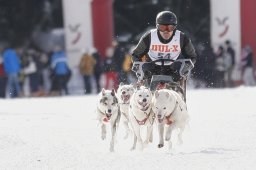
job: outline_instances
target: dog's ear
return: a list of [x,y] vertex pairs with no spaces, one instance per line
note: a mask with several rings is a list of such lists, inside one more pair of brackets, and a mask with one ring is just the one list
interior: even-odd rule
[[124,85],[124,83],[122,81],[119,85],[119,87]]
[[112,88],[111,95],[114,96],[115,96],[115,92],[116,93],[114,88],[113,90]]
[[156,98],[159,96],[159,93],[157,89],[154,94]]
[[140,85],[136,85],[136,90],[140,90]]
[[137,88],[141,86],[137,83],[133,83],[135,84],[130,84],[132,85],[134,89],[139,89]]
[[169,98],[169,96],[170,96],[168,92],[165,92],[166,97]]
[[136,85],[137,86],[135,82],[133,85],[132,83],[133,88],[136,89]]
[[101,92],[104,97],[105,94],[105,89],[103,87]]

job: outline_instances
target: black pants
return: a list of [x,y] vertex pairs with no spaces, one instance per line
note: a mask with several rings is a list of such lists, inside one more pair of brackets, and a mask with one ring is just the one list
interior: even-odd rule
[[180,80],[182,78],[179,73],[178,69],[174,68],[169,65],[163,66],[155,65],[151,65],[150,68],[146,68],[145,73],[144,71],[145,76],[145,80],[146,78],[149,82],[150,81],[153,75],[167,75],[172,76],[174,81],[176,82]]
[[4,77],[0,77],[0,98],[5,98],[6,88],[6,78]]
[[85,94],[90,94],[92,92],[91,85],[91,80],[90,76],[86,75],[83,76],[84,80],[85,90]]
[[61,91],[64,90],[66,95],[70,93],[68,93],[67,82],[67,75],[56,75],[57,87],[57,88],[61,95]]

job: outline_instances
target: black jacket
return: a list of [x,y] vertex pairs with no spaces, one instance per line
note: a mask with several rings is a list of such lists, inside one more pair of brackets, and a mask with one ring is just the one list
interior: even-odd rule
[[[133,51],[132,55],[133,59],[133,61],[141,61],[141,58],[146,55],[147,56],[148,51],[149,51],[151,38],[151,32],[149,31],[142,36],[138,44]],[[185,33],[181,32],[180,41],[181,51],[181,55],[179,55],[185,57],[183,58],[191,59],[191,61],[195,64],[197,56],[193,45],[191,41]],[[163,39],[160,34],[158,30],[157,34],[159,39],[163,44],[166,44],[170,42],[175,34],[176,30],[175,29],[171,38],[167,40]],[[150,61],[150,59],[148,56],[146,61]]]

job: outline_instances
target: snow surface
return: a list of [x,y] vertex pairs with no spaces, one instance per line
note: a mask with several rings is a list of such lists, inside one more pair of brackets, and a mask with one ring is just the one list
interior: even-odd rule
[[137,151],[130,151],[132,144],[132,134],[127,140],[123,140],[124,132],[122,124],[120,124],[118,131],[117,141],[114,153],[109,152],[109,145],[110,137],[108,132],[107,140],[102,141],[100,137],[100,127],[96,119],[95,110],[97,95],[85,96],[15,99],[0,99],[0,169],[3,170],[71,170],[121,170],[131,169],[134,170],[165,170],[169,169],[176,170],[237,170],[256,170],[256,88],[242,87],[231,89],[207,89],[195,90],[189,89],[187,93],[187,101],[189,113],[191,118],[189,127],[183,135],[184,143],[178,146],[174,141],[174,149],[171,153],[167,151],[167,145],[160,149],[157,148],[158,140],[156,125],[154,125],[154,141],[143,152]]

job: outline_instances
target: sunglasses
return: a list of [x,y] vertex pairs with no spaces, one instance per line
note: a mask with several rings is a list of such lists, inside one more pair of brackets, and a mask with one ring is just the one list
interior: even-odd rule
[[171,32],[177,27],[173,25],[161,25],[157,24],[157,29],[162,32],[168,31],[166,32]]

